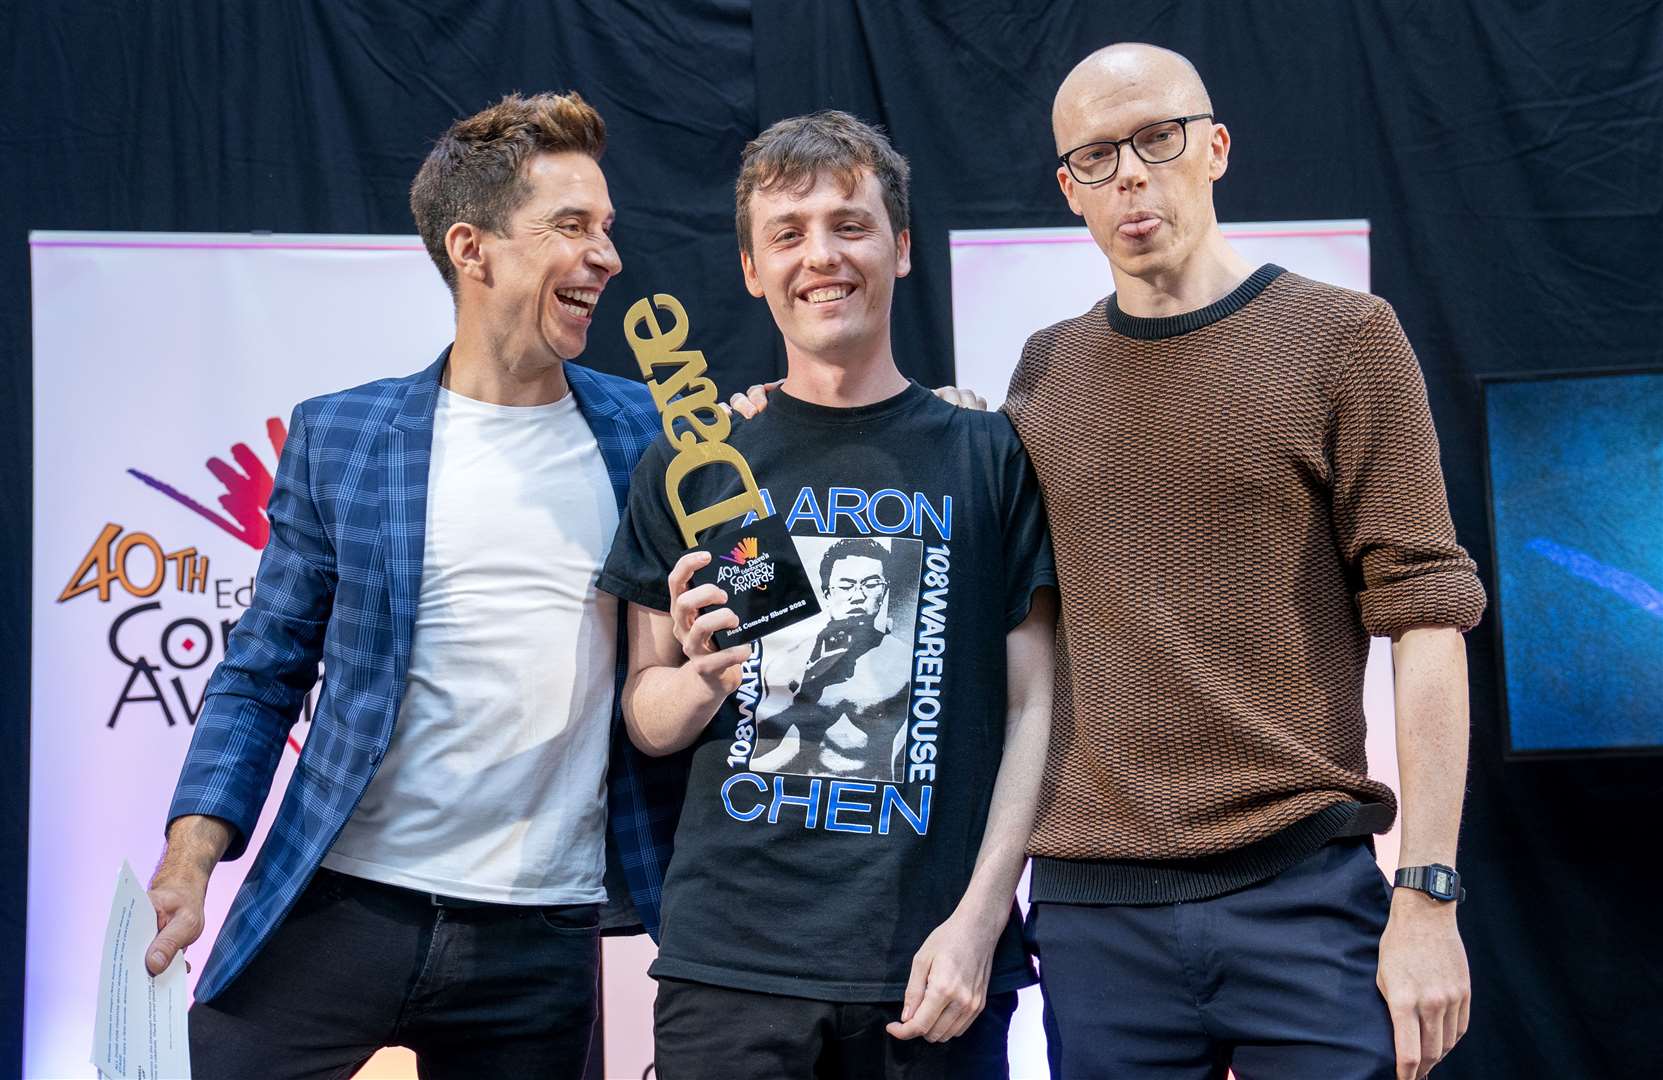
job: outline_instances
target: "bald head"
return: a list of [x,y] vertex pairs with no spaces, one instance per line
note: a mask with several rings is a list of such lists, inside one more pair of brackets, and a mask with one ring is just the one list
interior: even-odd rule
[[1189,59],[1171,50],[1143,43],[1117,43],[1097,50],[1075,66],[1058,89],[1053,106],[1053,127],[1059,153],[1097,136],[1081,134],[1091,127],[1092,119],[1133,101],[1149,105],[1156,114],[1151,119],[1212,112],[1210,99],[1200,75]]

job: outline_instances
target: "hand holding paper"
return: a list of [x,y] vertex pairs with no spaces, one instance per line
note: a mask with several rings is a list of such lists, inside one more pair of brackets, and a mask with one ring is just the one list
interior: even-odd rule
[[92,1049],[92,1062],[104,1077],[155,1080],[188,1080],[190,1074],[187,1012],[189,998],[184,958],[176,952],[165,970],[153,979],[146,968],[147,952],[157,920],[155,907],[130,865],[124,862],[116,886],[102,951],[100,986]]
[[158,975],[170,964],[177,953],[196,941],[205,926],[203,910],[210,876],[231,842],[232,827],[222,819],[201,815],[182,815],[169,828],[167,846],[161,863],[151,883],[150,898],[156,910],[157,933],[146,958],[147,969],[151,975]]
[[199,937],[204,925],[203,909],[204,897],[202,893],[182,886],[159,885],[148,894],[157,915],[157,933],[145,960],[147,973],[157,977],[178,960],[184,949]]

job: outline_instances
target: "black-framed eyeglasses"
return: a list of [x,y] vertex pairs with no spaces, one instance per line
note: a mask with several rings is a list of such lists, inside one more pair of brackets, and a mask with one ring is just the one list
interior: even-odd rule
[[870,596],[883,590],[887,585],[886,580],[880,576],[873,575],[860,580],[844,579],[832,582],[829,587],[830,591],[843,596],[851,595],[857,588],[863,595]]
[[1086,185],[1097,185],[1111,180],[1118,171],[1121,144],[1129,144],[1142,161],[1152,165],[1171,161],[1182,155],[1187,147],[1187,124],[1198,119],[1213,119],[1213,113],[1203,113],[1154,122],[1138,129],[1126,139],[1094,142],[1081,145],[1059,156],[1059,163],[1066,167],[1076,182]]

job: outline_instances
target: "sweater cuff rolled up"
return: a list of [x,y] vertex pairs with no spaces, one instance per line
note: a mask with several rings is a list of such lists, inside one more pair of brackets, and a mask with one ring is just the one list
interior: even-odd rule
[[1462,559],[1452,565],[1430,568],[1421,572],[1376,583],[1365,588],[1357,597],[1363,625],[1370,636],[1391,637],[1417,626],[1452,626],[1465,633],[1477,625],[1486,606],[1486,594],[1470,560]]

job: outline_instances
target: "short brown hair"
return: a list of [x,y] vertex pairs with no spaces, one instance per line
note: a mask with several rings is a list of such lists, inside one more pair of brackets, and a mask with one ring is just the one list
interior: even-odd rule
[[852,194],[859,182],[861,169],[869,169],[878,181],[887,213],[896,236],[909,227],[909,193],[910,169],[904,157],[895,150],[883,131],[843,111],[825,110],[776,122],[745,146],[736,187],[736,227],[741,250],[752,253],[750,202],[756,192],[786,189],[797,195],[808,194],[822,173],[831,173],[843,183],[845,194]]
[[454,295],[457,286],[455,270],[445,246],[445,235],[454,223],[463,222],[504,235],[509,219],[531,192],[522,172],[528,159],[539,153],[581,152],[598,161],[604,151],[607,130],[599,114],[576,93],[558,94],[548,92],[527,97],[511,94],[473,116],[456,121],[438,139],[417,174],[410,191],[411,210],[426,249]]

